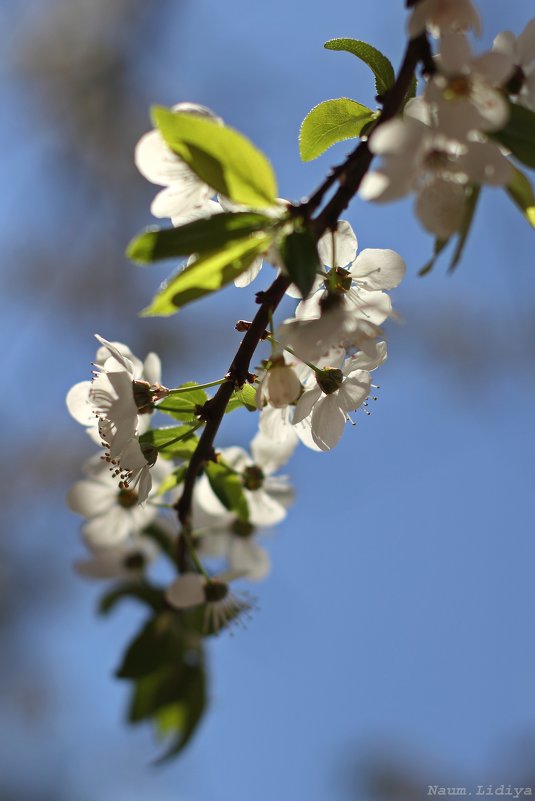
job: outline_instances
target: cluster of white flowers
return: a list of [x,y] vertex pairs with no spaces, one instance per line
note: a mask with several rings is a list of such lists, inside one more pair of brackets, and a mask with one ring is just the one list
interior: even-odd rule
[[[192,572],[183,573],[167,588],[167,602],[180,610],[205,604],[210,626],[218,628],[251,605],[229,592],[229,582],[237,577],[259,581],[270,571],[269,555],[260,543],[264,531],[284,520],[292,495],[287,477],[275,475],[289,459],[299,441],[314,450],[327,451],[338,443],[352,412],[366,407],[373,388],[371,373],[385,361],[387,353],[380,326],[393,312],[387,291],[399,285],[406,269],[402,258],[391,250],[367,249],[358,253],[357,239],[349,223],[341,220],[334,231],[327,232],[318,242],[319,270],[307,299],[298,301],[294,316],[268,332],[271,351],[254,376],[260,430],[252,441],[250,455],[239,447],[226,448],[215,454],[217,468],[238,484],[242,507],[224,504],[214,487],[209,465],[195,483],[187,540]],[[100,460],[89,460],[84,469],[87,477],[73,486],[68,499],[71,509],[87,518],[81,533],[92,557],[76,566],[86,576],[109,578],[143,574],[143,569],[159,551],[154,541],[146,536],[147,528],[160,521],[161,487],[174,468],[140,437],[147,429],[159,400],[176,391],[162,387],[159,357],[151,353],[143,363],[124,345],[97,337],[101,346],[96,353],[94,379],[75,385],[66,396],[69,411],[106,450]],[[155,129],[142,137],[136,149],[136,164],[146,179],[163,186],[150,208],[157,217],[169,217],[175,227],[228,209],[237,210],[225,198],[217,197],[167,145]],[[220,121],[208,108],[180,103],[174,109]],[[236,281],[243,287],[258,275],[261,259]],[[269,254],[274,267],[285,270],[276,241]],[[300,299],[297,287],[290,285],[287,295]],[[176,504],[181,492],[180,480],[171,500]]]
[[409,35],[416,36],[426,28],[439,39],[439,51],[434,60],[435,72],[429,77],[423,94],[407,103],[403,115],[380,126],[370,137],[369,146],[372,153],[381,157],[379,169],[367,173],[360,187],[360,195],[365,199],[385,202],[416,193],[415,211],[423,227],[442,241],[461,229],[470,187],[483,185],[505,186],[513,175],[507,151],[489,138],[488,134],[503,129],[509,118],[509,102],[506,96],[506,88],[518,103],[535,108],[535,20],[531,21],[517,40],[511,32],[502,33],[495,40],[493,50],[474,57],[465,30],[470,28],[480,31],[479,17],[470,0],[425,0],[415,7],[409,22]]
[[[325,234],[318,243],[318,251],[323,267],[308,298],[299,302],[293,318],[285,320],[277,329],[271,358],[266,362],[257,393],[257,403],[261,409],[260,430],[273,441],[282,444],[299,440],[314,450],[330,450],[340,441],[350,412],[365,409],[373,386],[370,373],[386,360],[387,353],[380,326],[392,312],[392,304],[386,291],[398,285],[405,274],[405,262],[396,252],[384,249],[366,249],[357,255],[357,239],[348,221],[339,221],[336,231]],[[290,287],[288,294],[297,296],[296,288]]]

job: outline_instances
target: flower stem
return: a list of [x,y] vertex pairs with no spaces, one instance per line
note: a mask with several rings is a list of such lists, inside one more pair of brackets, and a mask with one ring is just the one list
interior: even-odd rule
[[301,357],[296,353],[294,349],[289,346],[284,345],[273,337],[270,336],[265,338],[273,344],[279,345],[283,350],[285,350],[297,358],[305,364],[317,374],[322,372],[322,370],[313,364],[307,361]]
[[196,384],[191,386],[185,387],[179,387],[171,389],[168,392],[169,395],[174,395],[186,393],[196,390],[200,389],[204,389],[220,385],[227,381],[227,377],[213,381],[202,384]]
[[177,442],[187,439],[190,435],[204,424],[203,422],[199,422],[194,425],[190,427],[187,431],[182,434],[178,436],[173,438],[162,445],[158,446],[158,451],[162,450]]

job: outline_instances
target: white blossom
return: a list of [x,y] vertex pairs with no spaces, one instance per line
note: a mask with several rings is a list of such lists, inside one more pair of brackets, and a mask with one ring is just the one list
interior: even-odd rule
[[438,71],[429,81],[424,94],[425,100],[431,105],[438,130],[445,135],[462,139],[474,131],[493,131],[502,129],[509,118],[509,106],[502,88],[512,74],[514,66],[511,57],[503,52],[489,51],[477,56],[473,55],[467,38],[462,34],[450,33],[441,38],[441,49],[436,61]]
[[[251,442],[251,456],[239,446],[221,449],[221,461],[240,476],[244,495],[248,505],[250,523],[255,526],[274,526],[286,518],[286,509],[292,498],[292,493],[287,477],[273,475],[290,458],[296,443],[275,444],[259,432]],[[211,488],[207,477],[203,476],[198,482],[196,490],[196,499],[199,507],[209,514],[216,516],[225,512],[225,508]]]
[[341,438],[349,412],[358,409],[368,398],[371,386],[371,377],[369,371],[361,367],[366,357],[361,358],[357,357],[347,360],[341,369],[333,367],[325,367],[310,380],[310,388],[305,391],[297,403],[292,421],[294,425],[310,417],[312,437],[317,446],[322,450],[329,450],[335,446]]
[[408,32],[410,38],[414,38],[422,33],[427,28],[433,36],[437,37],[447,32],[454,31],[464,31],[472,28],[477,35],[481,35],[481,24],[479,14],[471,0],[420,0],[413,9],[408,21]]
[[335,232],[326,232],[318,242],[318,252],[327,271],[325,278],[319,277],[308,299],[301,301],[296,310],[296,317],[300,319],[312,319],[320,317],[322,310],[322,303],[330,292],[340,297],[342,308],[349,312],[354,323],[348,327],[357,327],[360,319],[378,326],[388,317],[392,310],[392,305],[389,297],[384,290],[391,289],[399,285],[407,269],[400,255],[389,249],[366,249],[357,255],[357,239],[349,222],[340,220]]
[[166,591],[166,597],[169,604],[179,610],[187,610],[201,606],[205,608],[204,619],[204,629],[206,633],[213,632],[218,632],[230,624],[239,623],[243,614],[250,612],[253,607],[252,603],[246,596],[239,596],[231,592],[229,584],[236,576],[232,573],[226,573],[209,579],[197,573],[184,573],[175,579]]
[[467,187],[472,184],[487,184],[501,186],[510,179],[511,166],[496,144],[476,138],[459,140],[446,135],[432,121],[432,108],[424,101],[419,99],[408,104],[405,116],[385,123],[372,134],[369,144],[371,152],[382,157],[378,170],[367,173],[361,185],[360,196],[367,200],[386,202],[400,198],[411,192],[416,192],[415,211],[422,225],[440,239],[446,239],[458,230],[464,217]]
[[494,39],[493,50],[509,57],[516,68],[516,73],[512,80],[519,86],[510,92],[517,96],[518,103],[525,106],[535,112],[535,18],[529,21],[517,38],[511,31],[503,31]]
[[[85,478],[75,483],[71,488],[67,497],[67,504],[72,511],[89,519],[82,525],[82,536],[89,548],[99,548],[112,547],[125,543],[138,535],[158,514],[158,508],[149,503],[139,506],[139,495],[134,488],[118,488],[116,480],[109,471],[107,464],[98,457],[92,457],[84,466]],[[154,467],[154,479],[159,485],[172,469],[171,464],[161,460]]]
[[[131,429],[133,418],[137,416],[137,425],[133,429],[142,433],[148,426],[149,414],[139,415],[139,409],[133,407],[134,401],[132,381],[144,382],[157,393],[161,389],[161,365],[159,357],[154,353],[149,353],[144,362],[132,354],[127,346],[119,342],[109,342],[100,336],[95,335],[100,344],[94,361],[95,373],[93,381],[83,381],[76,384],[67,392],[66,403],[68,410],[75,420],[86,427],[92,434],[92,438],[97,444],[100,440],[97,429],[102,415],[97,414],[101,401],[110,408],[111,415],[121,421],[124,417],[126,429]],[[108,373],[113,374],[112,378],[108,378]]]
[[154,542],[147,537],[139,537],[131,542],[124,542],[112,547],[91,548],[91,553],[89,557],[75,561],[74,568],[77,573],[85,578],[96,579],[133,579],[142,577],[146,567],[158,554],[158,550]]

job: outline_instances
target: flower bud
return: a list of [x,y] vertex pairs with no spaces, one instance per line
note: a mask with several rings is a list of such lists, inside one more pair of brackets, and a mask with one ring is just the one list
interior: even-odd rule
[[301,383],[291,366],[283,365],[278,365],[271,368],[267,381],[267,391],[270,405],[276,408],[284,408],[293,403],[298,399],[301,393]]

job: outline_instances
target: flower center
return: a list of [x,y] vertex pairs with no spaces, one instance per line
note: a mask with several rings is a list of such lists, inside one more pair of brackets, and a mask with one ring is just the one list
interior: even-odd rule
[[469,97],[471,93],[471,82],[469,77],[460,75],[449,80],[444,94],[445,99],[449,100],[453,100],[465,97]]
[[222,600],[228,595],[228,585],[221,581],[215,579],[207,582],[204,587],[205,601],[208,603],[214,603]]
[[232,532],[237,536],[244,539],[249,538],[253,534],[255,527],[251,523],[237,519],[232,525]]
[[131,508],[137,505],[138,501],[138,495],[135,491],[128,489],[120,489],[117,494],[117,502],[121,507],[126,509]]
[[134,552],[125,557],[123,564],[125,568],[133,570],[140,570],[144,568],[146,563],[146,557],[142,552],[138,551],[139,552]]
[[242,477],[242,482],[244,487],[249,490],[257,490],[262,486],[264,479],[264,474],[260,467],[251,464],[244,469]]
[[341,294],[348,292],[351,288],[352,284],[352,278],[349,271],[340,267],[336,267],[338,268],[329,270],[328,276],[324,282],[324,286],[327,291],[333,292]]
[[342,385],[344,377],[342,371],[336,368],[327,367],[317,373],[316,374],[316,380],[321,389],[326,395],[330,395],[339,389]]

